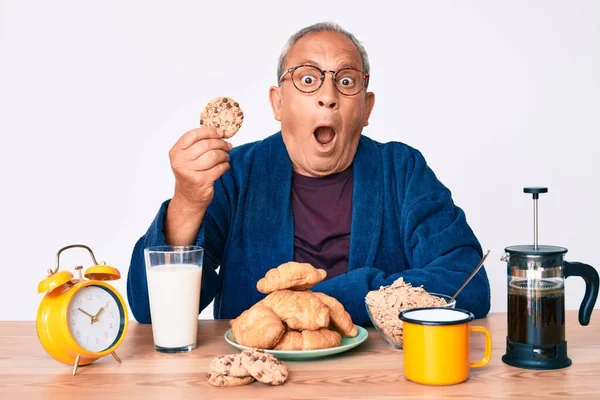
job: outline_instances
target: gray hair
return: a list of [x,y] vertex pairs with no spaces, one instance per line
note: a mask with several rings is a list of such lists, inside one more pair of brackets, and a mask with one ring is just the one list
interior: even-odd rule
[[281,53],[278,63],[277,76],[277,82],[280,83],[280,79],[284,72],[284,66],[286,57],[293,46],[296,43],[303,37],[311,33],[324,32],[337,32],[342,34],[349,38],[358,50],[362,60],[364,72],[368,74],[370,70],[370,67],[367,52],[363,46],[353,34],[347,31],[337,24],[333,22],[320,22],[322,23],[317,23],[304,28],[298,31],[289,38]]

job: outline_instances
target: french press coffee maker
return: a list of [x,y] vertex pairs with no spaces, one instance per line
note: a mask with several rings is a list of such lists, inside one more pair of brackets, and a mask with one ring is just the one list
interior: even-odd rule
[[572,363],[567,354],[567,343],[565,337],[564,279],[573,276],[580,276],[585,280],[586,290],[579,312],[579,323],[587,326],[598,295],[599,283],[599,275],[593,267],[584,263],[564,261],[564,256],[568,250],[562,247],[554,246],[538,245],[538,201],[540,193],[548,193],[548,188],[524,188],[525,193],[532,194],[534,203],[534,245],[507,246],[502,261],[507,261],[508,287],[508,332],[506,346],[506,354],[501,358],[505,363],[517,367],[542,370],[569,367]]

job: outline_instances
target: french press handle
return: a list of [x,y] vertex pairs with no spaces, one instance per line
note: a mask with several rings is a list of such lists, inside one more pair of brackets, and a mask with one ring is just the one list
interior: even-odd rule
[[571,276],[578,276],[583,278],[586,284],[586,290],[579,311],[579,323],[584,326],[589,324],[591,314],[598,296],[599,286],[599,281],[600,281],[598,272],[590,265],[578,262],[572,262],[564,261],[564,277],[567,278]]

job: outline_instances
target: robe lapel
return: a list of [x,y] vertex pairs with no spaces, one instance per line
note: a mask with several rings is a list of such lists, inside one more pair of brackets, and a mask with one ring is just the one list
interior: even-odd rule
[[354,161],[354,178],[351,231],[350,249],[348,271],[363,267],[374,267],[381,234],[383,213],[383,178],[380,155],[374,142],[362,135]]
[[269,137],[263,141],[252,165],[248,187],[244,218],[244,235],[250,235],[249,239],[242,242],[253,244],[244,248],[249,260],[256,260],[257,264],[251,266],[252,273],[257,279],[262,278],[269,269],[274,268],[285,262],[293,260],[294,250],[294,231],[291,201],[292,165],[280,132]]

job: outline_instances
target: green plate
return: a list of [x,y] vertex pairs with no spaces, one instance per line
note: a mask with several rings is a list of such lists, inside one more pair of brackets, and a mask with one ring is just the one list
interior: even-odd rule
[[[358,346],[366,340],[368,336],[367,330],[357,325],[358,333],[356,337],[352,338],[342,338],[341,346],[326,349],[294,351],[274,350],[265,350],[266,353],[269,353],[282,360],[303,360],[320,358],[347,351]],[[227,342],[234,347],[240,350],[251,349],[249,347],[238,344],[235,340],[231,328],[225,333],[224,337]]]

